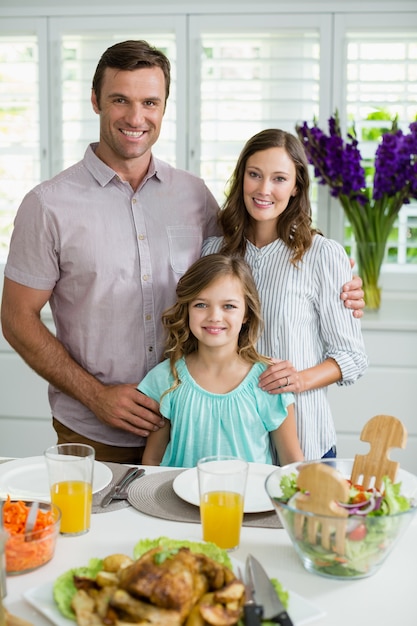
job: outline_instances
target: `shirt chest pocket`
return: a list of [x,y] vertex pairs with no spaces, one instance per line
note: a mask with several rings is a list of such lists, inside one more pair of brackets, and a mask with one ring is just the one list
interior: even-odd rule
[[169,251],[171,268],[176,274],[183,275],[190,265],[200,257],[203,238],[202,232],[200,228],[196,226],[169,226],[167,230],[168,236]]

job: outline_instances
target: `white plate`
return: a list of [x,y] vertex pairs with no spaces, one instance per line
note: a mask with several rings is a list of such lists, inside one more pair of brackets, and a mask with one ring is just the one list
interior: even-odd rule
[[[23,594],[25,600],[54,624],[57,626],[75,626],[75,622],[64,617],[59,611],[53,599],[53,583],[49,582],[30,589]],[[288,611],[295,626],[303,626],[323,617],[326,613],[295,592],[289,591],[289,602]]]
[[[272,504],[265,490],[264,484],[267,476],[276,469],[276,466],[265,464],[249,463],[249,470],[245,496],[244,509],[244,513],[251,513],[264,512],[273,510]],[[176,477],[173,482],[173,489],[178,496],[189,503],[199,506],[199,497],[197,468],[192,468],[183,472]]]
[[[37,457],[30,457],[22,459],[17,459],[0,464],[0,496],[4,498],[9,494],[13,499],[32,499],[50,501],[50,496],[46,462],[43,456]],[[111,469],[106,465],[100,462],[94,461],[93,493],[99,491],[109,484],[113,475]]]

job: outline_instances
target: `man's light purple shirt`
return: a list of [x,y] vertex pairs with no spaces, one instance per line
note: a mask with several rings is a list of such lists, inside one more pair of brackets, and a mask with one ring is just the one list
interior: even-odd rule
[[[214,198],[200,178],[172,167],[153,157],[147,175],[136,192],[94,154],[95,143],[87,149],[83,160],[33,189],[25,197],[17,213],[5,275],[9,279],[35,289],[52,291],[50,303],[58,337],[76,361],[105,384],[138,383],[148,371],[158,363],[162,355],[164,338],[161,322],[162,312],[174,303],[176,283],[188,267],[200,256],[203,240],[217,233],[216,218],[218,206]],[[64,425],[94,440],[119,446],[136,446],[141,444],[137,437],[99,422],[85,406],[50,386],[49,394],[52,413]]]

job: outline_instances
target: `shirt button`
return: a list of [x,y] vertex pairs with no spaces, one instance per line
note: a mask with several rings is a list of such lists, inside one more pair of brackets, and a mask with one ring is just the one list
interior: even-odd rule
[[142,234],[141,233],[138,237],[139,240],[141,241],[145,239],[145,236]]
[[148,349],[149,352],[153,352],[153,346],[149,346]]
[[150,321],[152,318],[152,316],[148,314],[148,315],[145,316],[145,320],[148,321]]
[[137,199],[135,198],[132,199],[132,204],[135,204],[137,201]]
[[145,282],[148,281],[149,278],[148,275],[143,275],[143,279]]

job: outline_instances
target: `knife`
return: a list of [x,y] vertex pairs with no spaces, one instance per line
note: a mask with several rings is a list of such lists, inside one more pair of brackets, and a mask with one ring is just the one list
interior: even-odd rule
[[[245,626],[261,626],[263,611],[262,606],[257,604],[254,598],[255,591],[253,582],[247,559],[246,563],[244,583],[245,587],[245,602],[243,607],[244,611],[244,622]],[[242,575],[239,570],[241,580],[243,580]]]
[[129,484],[135,479],[143,475],[146,470],[135,467],[130,467],[122,477],[103,498],[101,502],[101,507],[107,507],[117,494],[122,490],[126,489]]
[[247,565],[250,572],[254,585],[256,601],[263,606],[263,619],[268,620],[283,626],[293,626],[293,623],[284,606],[279,598],[275,589],[269,577],[261,564],[252,555],[248,555],[247,560]]

